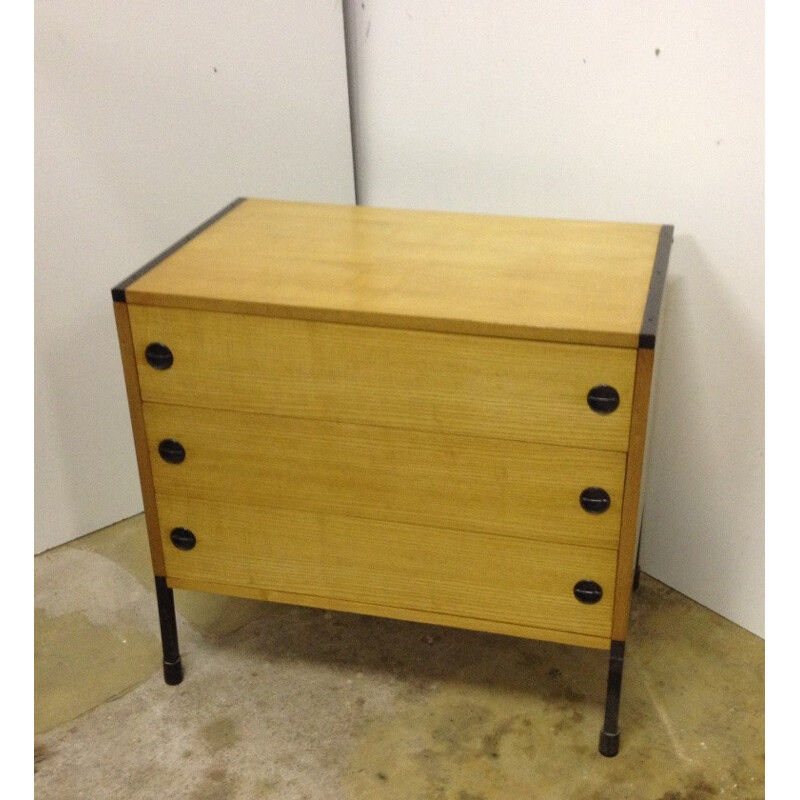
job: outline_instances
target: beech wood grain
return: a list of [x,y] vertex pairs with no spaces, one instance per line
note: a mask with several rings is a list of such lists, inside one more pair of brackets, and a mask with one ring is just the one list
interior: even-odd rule
[[[620,453],[392,429],[384,427],[355,425],[147,403],[143,404],[156,491],[160,494],[359,517],[617,549],[626,455]],[[612,506],[602,514],[586,513],[579,504],[580,492],[595,485],[607,489]],[[157,452],[162,439],[176,439],[185,447],[186,459],[180,464],[166,463]]]
[[[311,604],[327,607],[326,598],[367,606],[397,608],[412,612],[427,612],[602,637],[609,637],[617,554],[603,549],[585,548],[466,532],[298,511],[290,511],[159,495],[158,499],[169,577],[254,588],[319,598]],[[581,579],[595,580],[605,588],[602,601],[591,605],[580,603],[573,595],[573,586]],[[194,549],[179,551],[168,542],[168,531],[178,526],[190,528],[198,539]]]
[[247,199],[126,288],[127,302],[381,326],[636,348],[661,226],[371,208]]
[[[636,350],[377,328],[202,311],[130,305],[142,396],[148,401],[421,430],[623,451],[627,450]],[[611,414],[596,414],[587,404],[587,392],[597,384],[612,384],[620,394],[620,407]],[[175,361],[166,371],[152,368],[145,359],[145,350],[152,341],[168,345]]]

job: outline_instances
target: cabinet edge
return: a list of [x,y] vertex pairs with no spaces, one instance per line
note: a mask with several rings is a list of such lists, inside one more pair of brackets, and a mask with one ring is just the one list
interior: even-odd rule
[[138,374],[128,312],[128,305],[122,302],[113,302],[131,424],[138,469],[153,569],[155,575],[165,575],[164,560],[152,473],[138,379]]
[[126,302],[126,290],[130,285],[212,225],[243,202],[247,198],[239,197],[213,215],[161,253],[112,288],[111,292],[114,302]]
[[674,236],[674,225],[663,225],[660,230],[653,267],[639,337],[639,349],[655,349],[656,333],[668,266],[671,248]]
[[645,443],[650,405],[651,387],[655,350],[642,347],[638,352],[630,433],[621,519],[620,540],[619,544],[612,628],[612,639],[622,641],[626,639],[629,623],[637,533],[641,495]]

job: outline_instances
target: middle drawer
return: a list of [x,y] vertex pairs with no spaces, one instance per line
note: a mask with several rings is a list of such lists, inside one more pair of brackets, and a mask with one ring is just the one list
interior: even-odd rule
[[[243,503],[248,505],[325,513],[616,549],[618,541],[626,456],[622,453],[432,433],[246,413],[145,403],[144,413],[156,494]],[[586,488],[603,488],[611,503],[604,513],[590,513],[581,508],[580,495]],[[180,463],[168,463],[160,453],[160,444],[167,440],[177,442],[186,454]]]

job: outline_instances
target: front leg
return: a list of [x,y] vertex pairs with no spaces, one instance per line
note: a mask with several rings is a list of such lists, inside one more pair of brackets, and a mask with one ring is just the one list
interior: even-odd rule
[[167,586],[166,578],[162,576],[155,576],[155,582],[161,635],[163,655],[163,666],[165,682],[169,685],[176,685],[182,682],[183,676],[181,660],[178,643],[177,627],[174,603],[173,590]]
[[612,640],[611,644],[604,725],[600,735],[599,752],[603,755],[609,757],[616,756],[619,750],[619,735],[618,718],[620,701],[625,642]]

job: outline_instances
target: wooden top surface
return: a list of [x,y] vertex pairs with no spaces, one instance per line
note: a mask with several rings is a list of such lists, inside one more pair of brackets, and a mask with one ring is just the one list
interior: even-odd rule
[[586,222],[372,208],[245,199],[125,286],[124,297],[128,303],[183,307],[359,324],[629,347],[637,347],[661,230],[661,225]]

